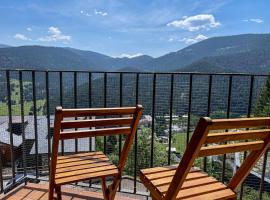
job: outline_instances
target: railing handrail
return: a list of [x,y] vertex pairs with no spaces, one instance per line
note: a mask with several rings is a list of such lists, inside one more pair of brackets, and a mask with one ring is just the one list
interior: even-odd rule
[[76,72],[81,73],[100,73],[115,74],[119,74],[123,73],[128,74],[175,74],[194,75],[217,75],[236,76],[270,76],[270,72],[268,73],[243,73],[239,72],[231,73],[226,72],[222,73],[218,73],[214,72],[211,73],[207,72],[180,72],[182,71],[177,72],[171,71],[173,72],[163,72],[155,71],[157,72],[147,71],[108,71],[88,70],[62,70],[42,69],[8,69],[2,68],[0,71],[4,71],[17,72],[21,71],[24,72],[61,72],[72,73]]

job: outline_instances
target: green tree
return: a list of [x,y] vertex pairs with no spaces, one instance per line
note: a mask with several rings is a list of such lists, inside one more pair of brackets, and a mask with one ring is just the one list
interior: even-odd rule
[[[151,159],[151,129],[149,128],[142,128],[138,133],[138,140],[137,161],[137,169],[141,169],[150,167],[151,162],[150,157]],[[166,164],[167,162],[167,157],[166,146],[154,139],[154,145],[153,143],[154,148],[153,161],[154,166],[161,166]],[[131,158],[129,161],[126,169],[129,170],[129,169],[133,169],[134,164],[134,160]],[[134,149],[132,149],[132,155],[134,155]]]
[[[250,187],[246,186],[244,188],[244,194],[242,199],[245,200],[252,200],[259,199],[259,192],[256,190]],[[267,192],[263,192],[262,196],[262,200],[269,200],[270,198],[269,194]]]
[[270,77],[268,77],[264,86],[261,93],[259,98],[258,99],[256,103],[255,108],[254,114],[257,116],[267,116],[269,112],[270,100]]
[[[151,130],[152,129],[143,127],[139,130],[138,131],[137,136],[138,140],[137,145],[137,170],[150,167],[151,162],[150,158],[151,152]],[[161,166],[167,164],[167,157],[166,146],[162,144],[155,140],[154,141],[154,152],[153,156],[154,166]],[[134,145],[130,150],[128,159],[126,163],[125,170],[125,174],[133,176],[134,174],[134,156],[135,152]],[[109,155],[109,156],[113,163],[117,163],[118,161],[118,155],[114,154]]]

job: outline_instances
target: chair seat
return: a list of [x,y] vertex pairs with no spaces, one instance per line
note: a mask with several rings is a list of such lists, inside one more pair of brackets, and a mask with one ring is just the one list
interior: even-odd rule
[[119,172],[117,167],[113,164],[109,160],[107,156],[101,152],[90,152],[86,153],[82,153],[70,155],[60,156],[57,157],[56,173],[55,178],[55,185],[61,185],[69,183],[92,179],[93,178],[98,178],[110,176],[116,176]]
[[[225,185],[214,178],[209,176],[205,173],[198,169],[193,168],[188,174],[182,187],[178,194],[176,199],[193,200],[202,200],[227,199],[236,198],[235,192],[230,189]],[[167,166],[163,167],[159,167],[146,169],[140,171],[140,177],[144,184],[151,192],[155,196],[164,197],[167,191],[175,173],[177,166]]]

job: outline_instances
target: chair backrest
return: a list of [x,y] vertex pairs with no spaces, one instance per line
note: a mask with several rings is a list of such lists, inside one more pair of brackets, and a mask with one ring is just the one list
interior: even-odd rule
[[230,153],[241,152],[245,151],[249,152],[248,156],[246,157],[241,165],[229,182],[228,187],[234,191],[242,182],[249,173],[259,159],[268,148],[270,141],[270,117],[252,118],[222,119],[211,119],[206,117],[200,119],[180,163],[179,164],[174,177],[165,196],[165,199],[170,200],[175,198],[180,190],[187,175],[191,169],[196,158],[214,155],[220,155]]
[[57,107],[55,111],[54,135],[53,140],[53,145],[52,156],[57,156],[59,143],[59,140],[74,139],[88,137],[104,136],[121,135],[127,135],[121,154],[119,162],[119,168],[123,168],[126,160],[128,152],[132,144],[140,118],[142,114],[142,105],[138,105],[135,107],[127,107],[105,108],[90,108],[68,109],[64,109],[61,107]]

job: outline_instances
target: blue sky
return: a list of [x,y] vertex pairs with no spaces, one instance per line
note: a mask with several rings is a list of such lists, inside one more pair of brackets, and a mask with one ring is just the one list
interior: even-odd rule
[[160,56],[169,52],[176,51],[186,46],[210,37],[248,33],[270,33],[270,0],[264,0],[180,0],[173,0],[169,1],[161,0],[87,0],[12,0],[1,0],[0,9],[0,43],[17,46],[24,45],[67,46],[81,49],[94,51],[117,57],[122,56],[133,56],[143,54],[151,55],[155,57]]

